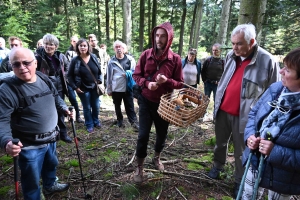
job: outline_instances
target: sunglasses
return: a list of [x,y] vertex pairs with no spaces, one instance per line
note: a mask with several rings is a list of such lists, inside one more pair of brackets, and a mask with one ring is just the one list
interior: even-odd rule
[[269,106],[274,107],[272,108],[277,108],[281,113],[286,114],[290,112],[291,110],[291,108],[287,106],[283,106],[279,105],[277,100],[274,100],[270,102],[267,102]]
[[22,65],[26,67],[29,67],[31,64],[35,59],[31,60],[33,61],[24,61],[11,63],[12,68],[20,68],[21,66]]

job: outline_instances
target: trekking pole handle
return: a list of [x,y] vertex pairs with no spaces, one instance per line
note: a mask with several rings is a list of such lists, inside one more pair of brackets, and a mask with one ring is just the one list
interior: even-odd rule
[[14,138],[13,140],[12,138],[12,142],[14,145],[18,145],[18,144],[20,140],[18,138]]
[[70,112],[72,112],[74,108],[73,106],[69,106],[69,108],[68,108]]

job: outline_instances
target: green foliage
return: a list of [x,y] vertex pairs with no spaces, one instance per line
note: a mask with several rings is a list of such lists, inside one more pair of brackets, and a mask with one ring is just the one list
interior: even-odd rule
[[115,151],[112,149],[107,149],[103,156],[104,160],[109,163],[109,162],[118,160],[120,156],[120,152],[116,151]]
[[120,187],[120,190],[121,192],[124,196],[126,200],[130,200],[137,199],[139,196],[139,192],[137,188],[133,185],[128,183],[126,183]]
[[216,137],[215,136],[209,139],[204,142],[205,144],[211,146],[215,146],[216,142]]
[[126,143],[127,141],[127,139],[125,138],[121,138],[120,142],[122,143]]
[[0,195],[2,196],[7,194],[11,188],[10,186],[3,186],[5,187],[1,187],[0,190]]
[[228,196],[224,196],[223,195],[222,200],[232,200],[233,198]]
[[189,170],[202,170],[205,168],[201,165],[196,163],[188,163],[187,168]]
[[71,166],[74,167],[78,167],[79,165],[79,163],[77,159],[72,159],[68,161],[65,163],[66,166],[71,167]]
[[106,180],[110,179],[113,175],[110,171],[109,173],[104,174],[104,179]]
[[228,145],[228,152],[230,153],[234,153],[234,146],[232,141],[230,141]]
[[5,155],[1,157],[0,156],[0,161],[1,165],[9,164],[13,163],[13,158],[11,156]]

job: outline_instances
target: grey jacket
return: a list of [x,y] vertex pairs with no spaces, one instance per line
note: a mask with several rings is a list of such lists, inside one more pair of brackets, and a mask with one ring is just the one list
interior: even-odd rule
[[[126,92],[127,81],[126,76],[126,71],[120,64],[116,57],[114,56],[109,62],[107,69],[107,92],[108,94],[114,92]],[[131,64],[131,66],[129,70],[133,73],[135,69],[136,63],[135,59],[131,56],[127,54],[126,55]]]
[[[271,54],[262,48],[257,45],[254,50],[254,54],[249,64],[245,69],[242,81],[241,90],[240,110],[239,117],[239,129],[240,133],[243,133],[248,119],[248,114],[250,110],[255,104],[259,98],[270,85],[275,82],[280,80],[279,69],[279,64],[276,62]],[[235,71],[236,67],[236,56],[232,49],[227,55],[225,60],[225,64],[224,71],[219,83],[217,90],[215,101],[214,117],[215,117],[220,107],[224,94],[229,83]]]

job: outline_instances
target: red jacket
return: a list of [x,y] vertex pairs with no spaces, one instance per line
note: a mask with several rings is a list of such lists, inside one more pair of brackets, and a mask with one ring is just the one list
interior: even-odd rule
[[[137,64],[134,72],[133,77],[136,83],[137,84],[142,87],[142,95],[150,101],[158,103],[160,102],[160,98],[162,95],[173,91],[173,89],[179,89],[183,87],[182,65],[180,56],[172,51],[170,48],[173,38],[173,29],[170,23],[166,22],[154,28],[152,32],[152,44],[153,48],[147,50],[142,53]],[[156,48],[155,39],[155,34],[157,28],[162,28],[166,30],[168,34],[168,43],[166,47],[165,51],[158,59],[155,55],[155,46]],[[155,82],[156,76],[159,74],[164,74],[168,79],[165,83],[161,84],[155,91],[148,90],[148,84],[151,82]]]

